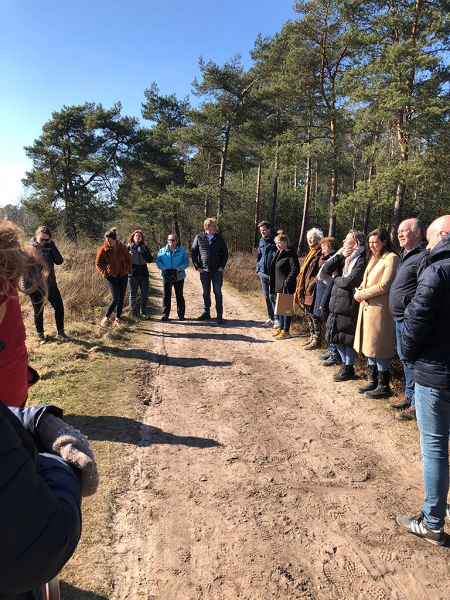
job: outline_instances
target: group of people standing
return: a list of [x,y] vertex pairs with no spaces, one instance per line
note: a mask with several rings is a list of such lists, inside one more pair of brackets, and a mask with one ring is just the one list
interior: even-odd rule
[[437,545],[445,544],[444,520],[450,513],[447,497],[449,488],[449,470],[448,449],[450,420],[450,214],[437,219],[425,230],[424,224],[416,217],[403,221],[398,228],[399,255],[393,248],[389,234],[384,228],[377,228],[366,236],[355,230],[349,231],[340,249],[335,238],[325,237],[317,227],[307,232],[309,251],[300,269],[285,235],[274,237],[269,222],[260,222],[261,239],[258,250],[257,268],[268,309],[268,318],[263,325],[276,327],[275,339],[288,339],[290,322],[275,314],[272,293],[295,292],[294,301],[300,305],[309,327],[309,338],[304,347],[308,351],[321,346],[324,328],[329,350],[318,356],[324,366],[343,365],[333,377],[336,382],[355,378],[354,364],[358,353],[364,354],[368,362],[368,383],[358,388],[359,393],[375,399],[388,398],[391,394],[389,387],[389,362],[396,350],[403,365],[405,380],[405,396],[398,402],[389,404],[399,420],[417,419],[422,453],[425,497],[422,513],[412,517],[401,515],[396,519],[402,529]]
[[[115,310],[114,326],[120,326],[127,284],[129,283],[130,304],[132,315],[147,318],[146,311],[149,287],[149,276],[148,265],[154,258],[145,242],[142,230],[136,230],[129,236],[127,245],[118,240],[116,228],[105,232],[104,244],[98,249],[95,263],[97,268],[106,281],[111,294],[111,300],[106,309],[105,315],[101,322],[101,327],[106,327]],[[191,256],[194,267],[199,272],[203,290],[203,311],[198,320],[206,320],[211,318],[211,285],[215,296],[217,323],[223,323],[223,299],[222,295],[223,271],[228,259],[228,249],[223,237],[217,232],[218,226],[216,219],[207,218],[204,223],[204,231],[196,236],[191,249]],[[156,259],[156,265],[160,270],[163,283],[163,295],[161,321],[167,321],[170,316],[173,289],[176,297],[178,320],[185,320],[184,282],[189,261],[188,253],[179,243],[178,236],[173,233],[168,236],[166,245],[159,250]],[[138,306],[137,291],[140,290],[140,306]]]

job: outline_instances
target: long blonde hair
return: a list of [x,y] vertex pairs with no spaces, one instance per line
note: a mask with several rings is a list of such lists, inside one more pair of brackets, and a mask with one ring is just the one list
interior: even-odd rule
[[[0,297],[9,296],[10,288],[20,289],[28,294],[32,293],[38,289],[41,291],[44,296],[47,296],[47,286],[46,281],[49,270],[47,264],[30,245],[25,246],[24,239],[24,233],[20,228],[10,221],[4,219],[0,224]],[[22,275],[27,283],[25,291],[20,284]]]

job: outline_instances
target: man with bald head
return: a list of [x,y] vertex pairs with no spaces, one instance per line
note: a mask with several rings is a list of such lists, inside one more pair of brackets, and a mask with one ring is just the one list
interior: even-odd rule
[[397,517],[397,522],[403,529],[436,545],[443,545],[445,541],[444,522],[447,506],[447,498],[449,487],[449,471],[448,448],[450,425],[450,214],[435,220],[427,230],[428,249],[430,253],[430,263],[420,277],[416,293],[405,311],[401,347],[401,351],[405,359],[413,363],[413,370],[417,419],[420,435],[421,450],[423,458],[423,472],[425,497],[422,513],[415,517],[401,516]]
[[398,402],[389,404],[390,409],[397,411],[396,419],[406,421],[415,419],[415,406],[413,372],[412,364],[405,360],[401,352],[401,336],[404,325],[404,315],[406,308],[414,296],[417,288],[419,275],[427,265],[428,253],[426,249],[425,228],[423,223],[417,218],[411,218],[402,222],[399,227],[397,233],[399,244],[401,248],[400,257],[400,262],[395,279],[391,287],[389,295],[389,306],[391,314],[395,322],[397,352],[402,362],[405,379],[405,389],[404,398]]

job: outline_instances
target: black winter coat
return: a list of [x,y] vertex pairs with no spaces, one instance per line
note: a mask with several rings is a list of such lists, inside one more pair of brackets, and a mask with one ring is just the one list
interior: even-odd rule
[[294,294],[295,293],[297,277],[300,271],[300,267],[297,255],[293,249],[289,248],[287,250],[277,251],[273,256],[271,267],[269,287],[269,293],[272,294],[283,293]]
[[153,257],[147,245],[142,240],[139,244],[131,243],[127,244],[127,247],[130,253],[132,262],[132,271],[129,277],[148,278],[149,274],[147,264],[153,262]]
[[191,256],[193,264],[196,270],[201,269],[212,273],[217,272],[219,268],[225,268],[228,258],[228,250],[226,242],[220,234],[216,233],[211,240],[211,242],[209,241],[206,233],[200,233],[195,237],[191,251]]
[[391,286],[389,294],[389,309],[391,314],[395,321],[403,321],[405,309],[408,305],[414,296],[418,285],[418,279],[429,263],[429,254],[426,248],[427,242],[425,241],[405,255],[404,250],[400,256],[400,262],[395,279]]
[[414,363],[414,381],[423,386],[439,390],[450,391],[450,233],[430,251],[430,264],[421,275],[415,296],[407,307],[404,314],[404,327],[402,335],[401,351],[405,359]]
[[40,417],[47,410],[59,417],[63,413],[54,407],[44,407],[25,409],[9,409],[0,401],[0,600],[36,600],[41,598],[41,586],[55,577],[74,552],[81,534],[81,490],[79,480],[73,469],[58,457],[47,454],[39,454],[33,434]]
[[357,320],[359,308],[359,304],[354,298],[354,288],[359,286],[362,282],[366,266],[366,253],[365,246],[359,246],[357,259],[350,273],[345,276],[342,275],[345,261],[345,257],[342,254],[338,253],[325,263],[323,269],[326,274],[331,275],[337,270],[338,274],[334,279],[328,308],[329,312],[326,324],[326,342],[331,343],[343,344],[347,347],[353,347]]
[[30,243],[39,255],[40,254],[47,264],[49,268],[49,273],[48,277],[47,282],[49,288],[53,287],[57,287],[56,277],[55,273],[54,264],[59,265],[63,264],[64,260],[62,256],[56,246],[53,240],[50,239],[43,247],[39,244],[37,242],[35,238],[33,238]]

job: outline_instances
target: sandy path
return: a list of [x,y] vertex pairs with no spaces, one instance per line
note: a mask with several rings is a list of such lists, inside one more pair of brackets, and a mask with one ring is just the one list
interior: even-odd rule
[[[333,384],[330,369],[318,365],[317,356],[302,350],[300,340],[276,341],[260,325],[262,315],[257,314],[236,295],[224,292],[226,325],[188,321],[151,322],[142,332],[148,349],[160,355],[158,363],[149,363],[144,399],[146,404],[141,445],[129,451],[130,479],[115,520],[115,592],[112,600],[289,599],[300,598],[382,600],[449,598],[448,547],[438,548],[401,532],[396,525],[395,515],[421,508],[422,493],[420,460],[415,428],[396,422],[384,407],[357,394],[354,383]],[[196,274],[190,270],[186,284],[187,318],[195,318],[201,311],[201,290]]]

